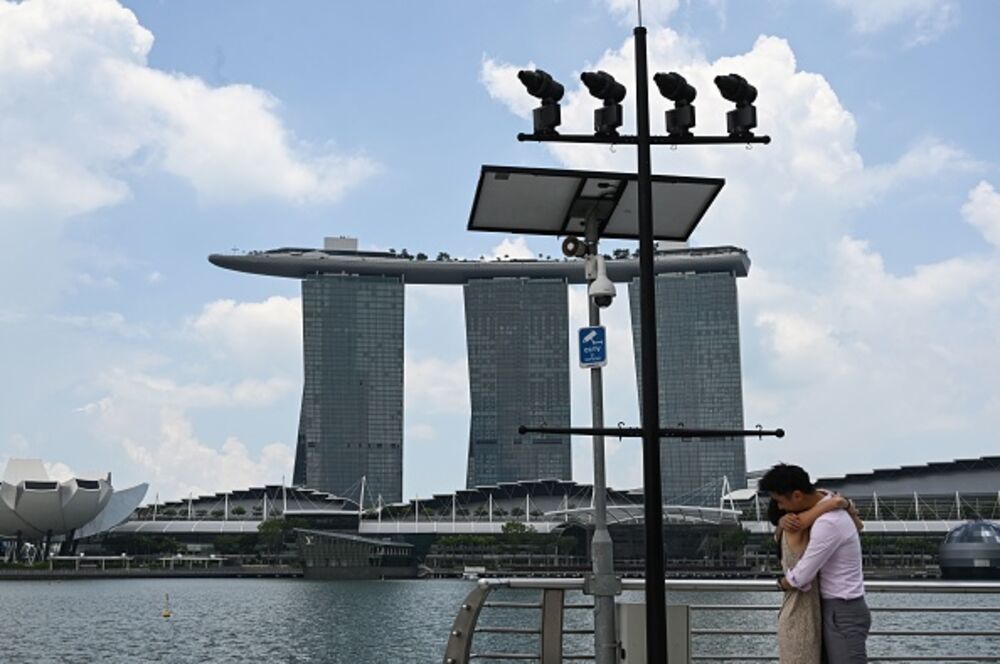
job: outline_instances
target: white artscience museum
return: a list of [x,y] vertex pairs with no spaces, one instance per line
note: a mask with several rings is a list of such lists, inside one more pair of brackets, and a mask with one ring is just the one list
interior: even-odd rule
[[143,483],[122,491],[115,491],[111,484],[111,473],[74,477],[61,481],[52,479],[40,459],[9,459],[0,486],[0,536],[22,540],[78,539],[106,531],[125,520],[145,497],[148,485]]

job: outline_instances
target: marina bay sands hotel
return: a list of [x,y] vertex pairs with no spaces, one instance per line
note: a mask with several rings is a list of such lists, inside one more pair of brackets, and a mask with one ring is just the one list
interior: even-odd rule
[[[467,260],[359,250],[354,238],[326,238],[323,249],[291,248],[208,257],[214,265],[238,271],[300,279],[302,283],[304,382],[293,476],[294,484],[346,496],[364,476],[372,494],[392,502],[402,500],[404,328],[404,288],[406,284],[447,284],[463,286],[471,404],[466,487],[524,480],[571,479],[571,449],[569,435],[519,435],[518,425],[571,426],[568,285],[585,283],[583,260]],[[751,263],[745,251],[731,246],[658,252],[656,259],[657,332],[661,420],[666,423],[705,428],[743,429],[743,417],[736,277],[746,277]],[[743,439],[661,441],[663,496],[669,504],[698,504],[717,501],[723,475],[734,489],[745,486],[746,465]],[[636,363],[639,367],[638,259],[629,257],[606,261],[610,280],[628,283]]]

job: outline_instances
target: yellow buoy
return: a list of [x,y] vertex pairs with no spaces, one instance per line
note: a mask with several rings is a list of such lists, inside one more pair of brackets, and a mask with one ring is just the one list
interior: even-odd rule
[[169,605],[169,594],[165,594],[165,605],[163,609],[161,614],[163,618],[170,618],[172,615]]

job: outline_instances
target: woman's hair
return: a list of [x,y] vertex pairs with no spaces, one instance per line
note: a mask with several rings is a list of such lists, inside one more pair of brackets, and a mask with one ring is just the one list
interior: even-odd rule
[[773,526],[777,526],[782,516],[783,516],[787,513],[779,507],[776,501],[772,498],[769,502],[767,508],[767,518]]

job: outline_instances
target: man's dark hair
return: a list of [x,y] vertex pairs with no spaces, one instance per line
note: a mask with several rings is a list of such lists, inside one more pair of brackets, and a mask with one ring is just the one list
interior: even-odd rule
[[811,481],[807,472],[799,466],[784,464],[776,464],[760,480],[758,486],[761,491],[787,496],[797,490],[809,495],[815,491],[815,487]]

